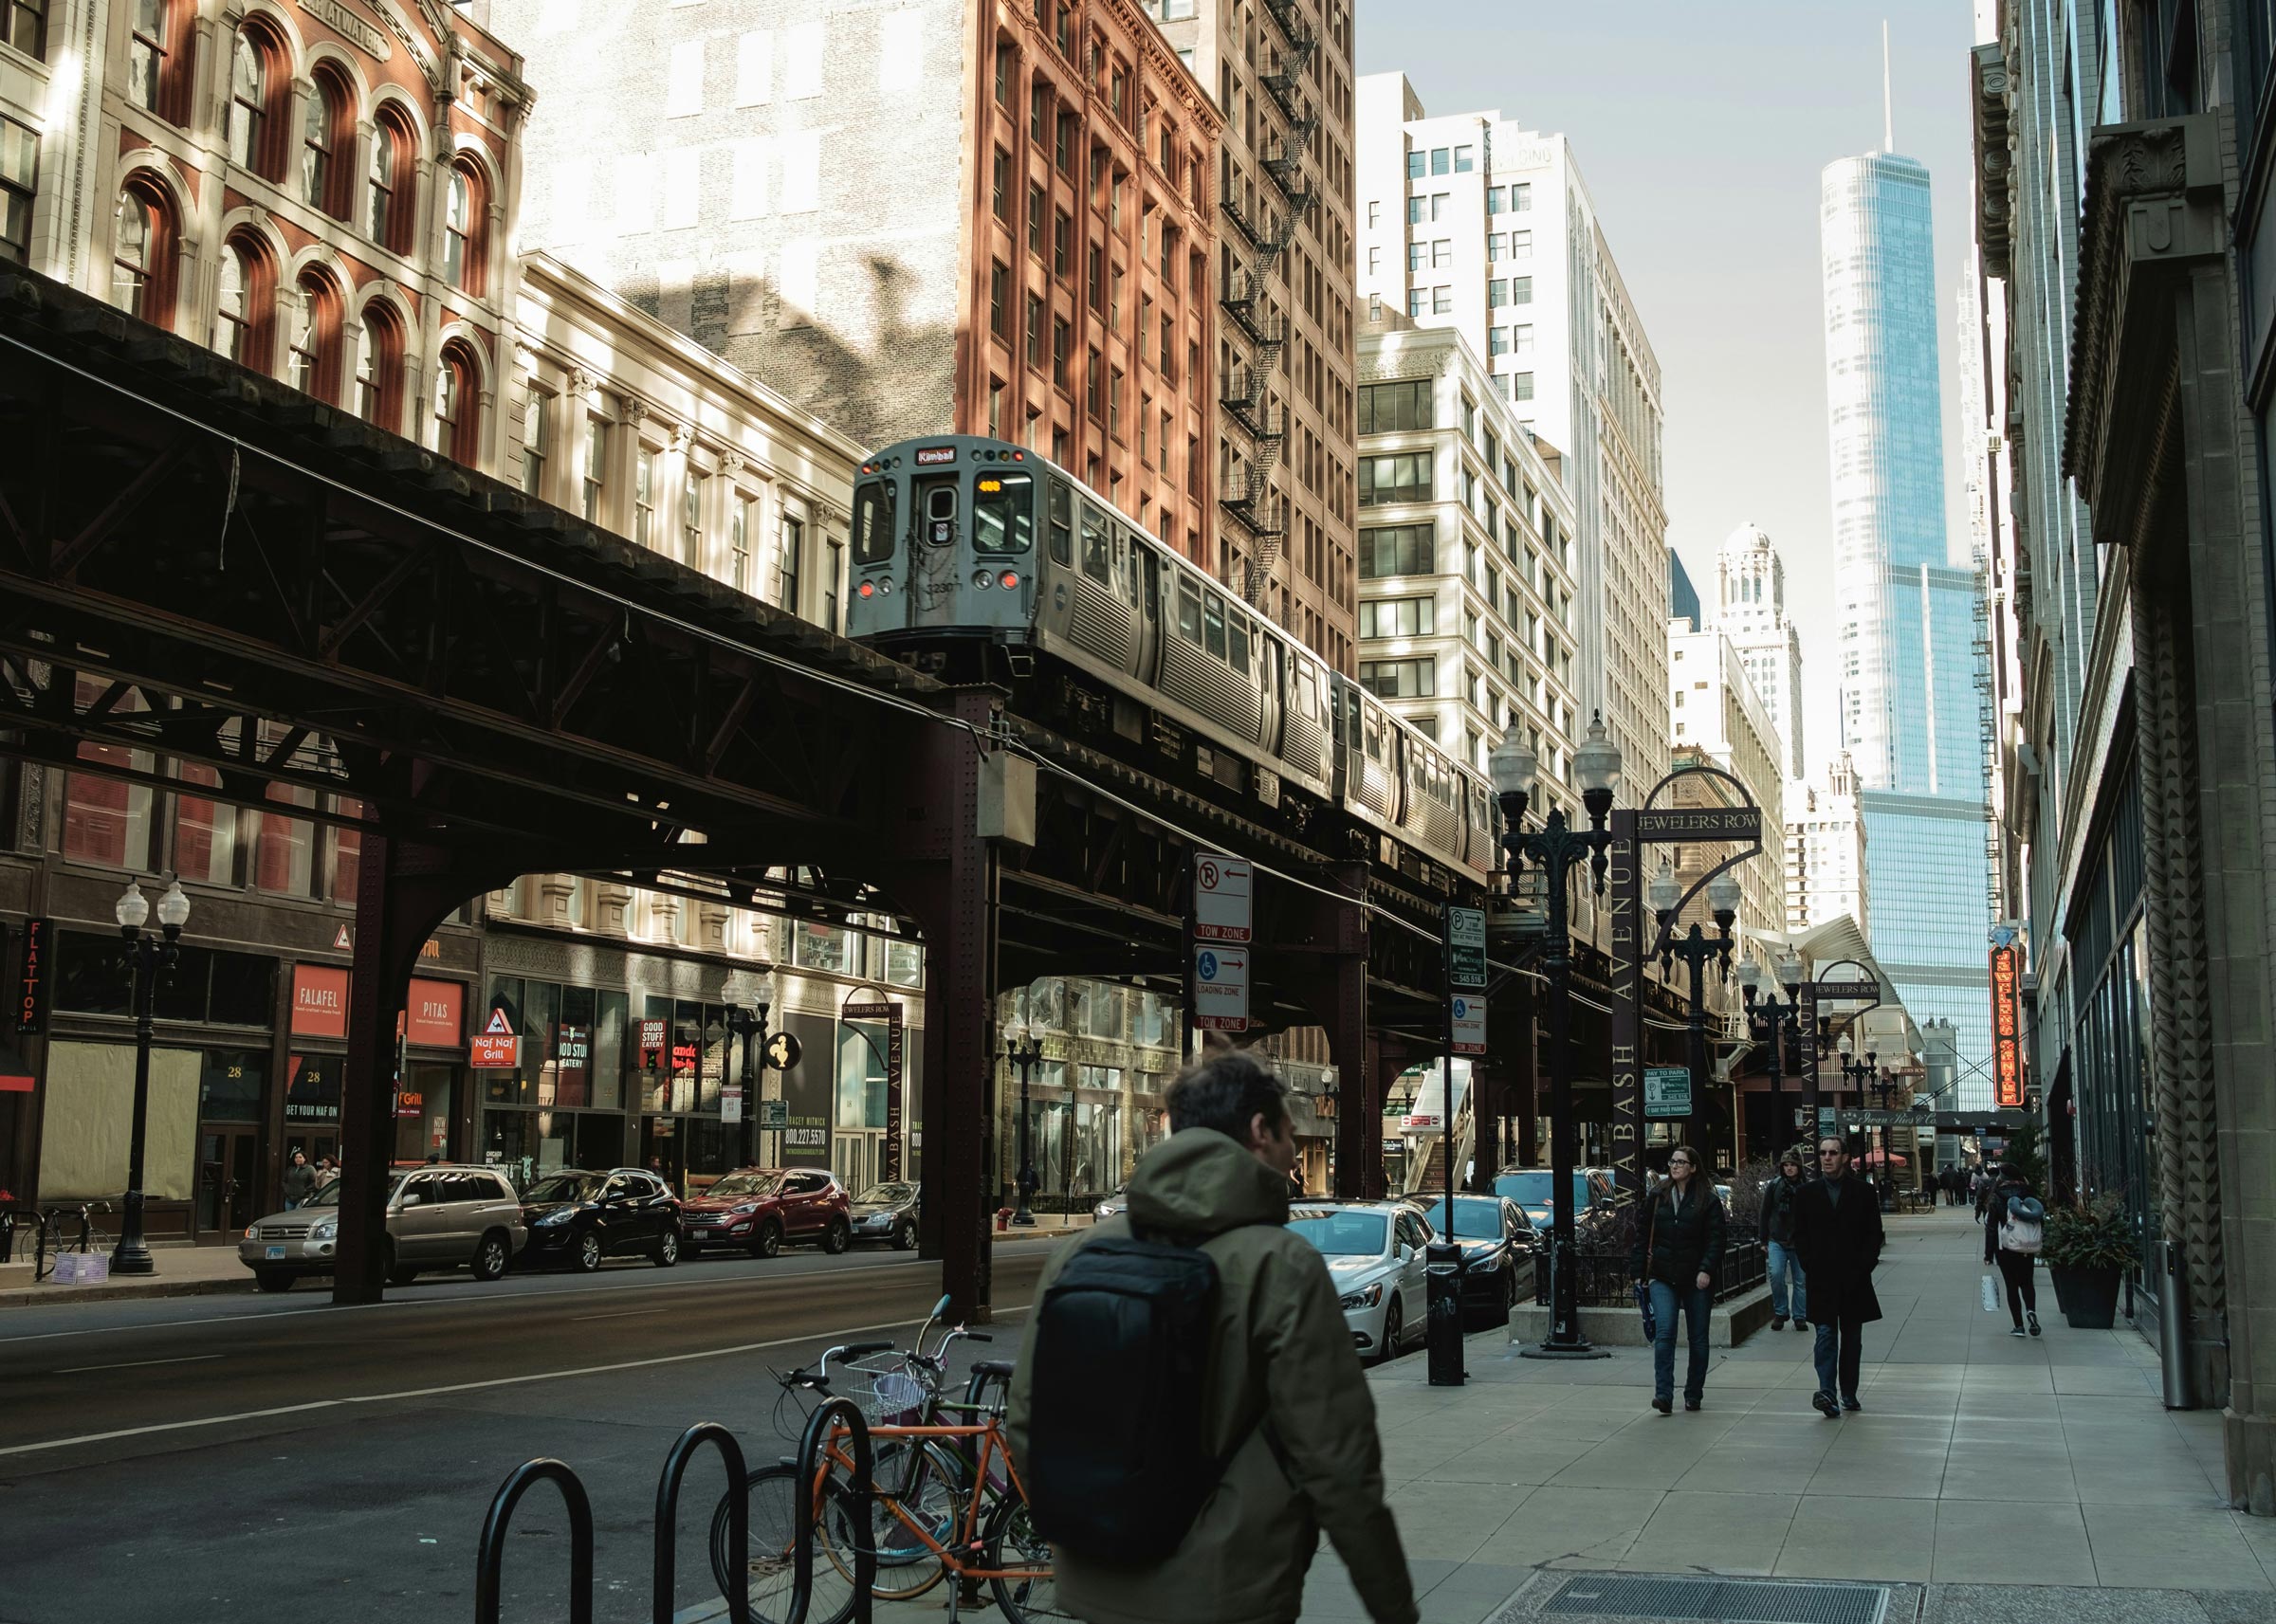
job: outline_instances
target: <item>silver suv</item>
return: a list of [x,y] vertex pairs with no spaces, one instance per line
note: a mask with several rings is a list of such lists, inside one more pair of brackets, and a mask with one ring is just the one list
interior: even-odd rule
[[[520,1201],[503,1173],[486,1166],[430,1165],[397,1176],[388,1195],[386,1212],[388,1281],[407,1285],[422,1271],[467,1267],[477,1280],[497,1280],[528,1240]],[[239,1254],[263,1291],[287,1291],[299,1276],[334,1273],[340,1179],[334,1179],[297,1209],[262,1217],[245,1231]]]

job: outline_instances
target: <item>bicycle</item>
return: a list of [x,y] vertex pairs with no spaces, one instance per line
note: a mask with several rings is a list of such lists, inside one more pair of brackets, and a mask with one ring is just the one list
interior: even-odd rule
[[[923,1343],[948,1301],[944,1298],[908,1352],[890,1353],[890,1342],[855,1343],[830,1349],[815,1368],[778,1375],[786,1400],[832,1396],[831,1363],[868,1376],[873,1459],[868,1540],[876,1564],[870,1595],[883,1601],[912,1600],[955,1573],[960,1584],[950,1606],[950,1622],[980,1582],[987,1581],[1009,1624],[1054,1617],[1048,1546],[1034,1530],[1000,1427],[1012,1366],[996,1360],[976,1365],[962,1403],[941,1398],[947,1349],[956,1340],[988,1340],[961,1326],[946,1330],[929,1354]],[[816,1550],[809,1620],[844,1624],[854,1612],[854,1558],[864,1541],[848,1503],[855,1465],[840,1432],[829,1438],[811,1485],[801,1482],[796,1464],[787,1460],[753,1474],[748,1494],[748,1546],[744,1553],[755,1620],[777,1624],[795,1582],[795,1522],[799,1493],[813,1494]],[[713,1572],[725,1590],[732,1565],[728,1501],[724,1497],[712,1522]],[[891,1357],[868,1365],[854,1362],[888,1352]],[[956,1414],[979,1419],[943,1421]]]
[[[79,1202],[75,1207],[54,1206],[38,1212],[34,1256],[34,1282],[46,1280],[54,1271],[56,1258],[68,1250],[83,1253],[108,1249],[109,1238],[92,1226],[92,1213],[111,1212],[110,1201]],[[63,1234],[69,1219],[75,1215],[79,1223],[76,1247],[65,1245]]]

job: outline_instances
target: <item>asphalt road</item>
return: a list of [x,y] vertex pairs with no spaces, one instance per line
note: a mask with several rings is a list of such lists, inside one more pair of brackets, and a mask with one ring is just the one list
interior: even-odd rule
[[[939,1267],[888,1252],[610,1268],[597,1277],[518,1276],[490,1286],[441,1278],[364,1308],[334,1308],[315,1295],[98,1304],[12,1313],[0,1323],[0,1624],[75,1624],[149,1619],[176,1624],[303,1624],[312,1615],[427,1624],[471,1617],[475,1546],[483,1517],[501,1480],[530,1456],[556,1455],[578,1470],[592,1497],[597,1531],[598,1618],[648,1619],[656,1477],[672,1438],[695,1420],[724,1421],[760,1461],[788,1453],[770,1371],[806,1363],[848,1335],[909,1336],[939,1295]],[[507,1618],[563,1616],[567,1521],[541,1491],[517,1514],[507,1566]],[[1023,1241],[995,1254],[995,1345],[959,1344],[964,1359],[1016,1356],[1022,1311],[1050,1244]],[[707,1455],[688,1475],[678,1542],[681,1607],[713,1596],[704,1542],[723,1476]]]

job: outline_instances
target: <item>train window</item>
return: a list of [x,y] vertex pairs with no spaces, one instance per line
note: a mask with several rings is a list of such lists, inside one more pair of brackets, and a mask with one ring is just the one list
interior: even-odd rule
[[1064,482],[1055,479],[1049,482],[1049,544],[1051,557],[1056,563],[1069,564],[1073,563],[1072,517],[1073,500],[1071,490]]
[[947,545],[953,538],[957,503],[957,492],[952,479],[934,484],[925,494],[925,513],[924,538],[930,545]]
[[1128,553],[1125,575],[1128,601],[1134,610],[1141,606],[1140,575],[1141,572],[1141,549],[1133,544]]
[[1178,584],[1178,620],[1180,634],[1198,647],[1202,643],[1202,621],[1201,596],[1198,589],[1189,581],[1181,578]]
[[1214,592],[1206,596],[1204,613],[1205,645],[1208,653],[1221,660],[1226,657],[1225,612],[1222,599]]
[[1370,707],[1363,711],[1363,722],[1365,750],[1367,757],[1379,762],[1385,761],[1385,743],[1384,729],[1380,713]]
[[1227,642],[1229,661],[1235,672],[1244,675],[1250,673],[1250,632],[1244,617],[1237,612],[1230,615],[1227,632]]
[[864,484],[855,492],[854,521],[854,554],[855,565],[870,565],[889,561],[895,548],[893,485],[883,480]]
[[977,553],[1003,555],[1027,553],[1032,547],[1033,507],[1033,478],[1026,473],[982,473],[975,476],[975,549]]
[[1083,551],[1082,567],[1084,572],[1103,583],[1111,583],[1111,570],[1108,523],[1095,511],[1085,504],[1082,509],[1081,521]]

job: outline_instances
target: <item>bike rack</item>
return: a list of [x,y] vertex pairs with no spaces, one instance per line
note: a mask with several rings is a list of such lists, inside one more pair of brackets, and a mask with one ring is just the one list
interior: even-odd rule
[[[795,1500],[794,1589],[784,1624],[805,1624],[813,1584],[815,1496],[802,1488],[814,1483],[821,1461],[823,1446],[834,1427],[842,1424],[852,1443],[855,1469],[849,1507],[854,1528],[870,1529],[873,1457],[866,1420],[857,1405],[844,1397],[832,1397],[817,1408],[802,1435],[797,1464],[797,1482],[801,1487]],[[855,1542],[852,1624],[872,1624],[875,1565],[874,1542],[867,1537]],[[494,1624],[494,1620],[480,1620],[477,1624]]]
[[[726,1470],[731,1549],[745,1552],[748,1542],[748,1472],[743,1452],[730,1431],[716,1421],[693,1424],[676,1440],[665,1462],[658,1485],[654,1528],[652,1606],[653,1624],[673,1624],[676,1570],[677,1507],[682,1480],[694,1454],[707,1442],[719,1452]],[[725,1597],[730,1624],[750,1624],[748,1564],[738,1563],[734,1585]]]
[[538,1458],[526,1462],[511,1473],[497,1492],[486,1516],[478,1544],[475,1607],[475,1624],[501,1624],[501,1584],[505,1538],[519,1501],[537,1482],[551,1481],[559,1487],[570,1519],[570,1624],[594,1624],[594,1524],[589,1498],[576,1471],[559,1459]]

